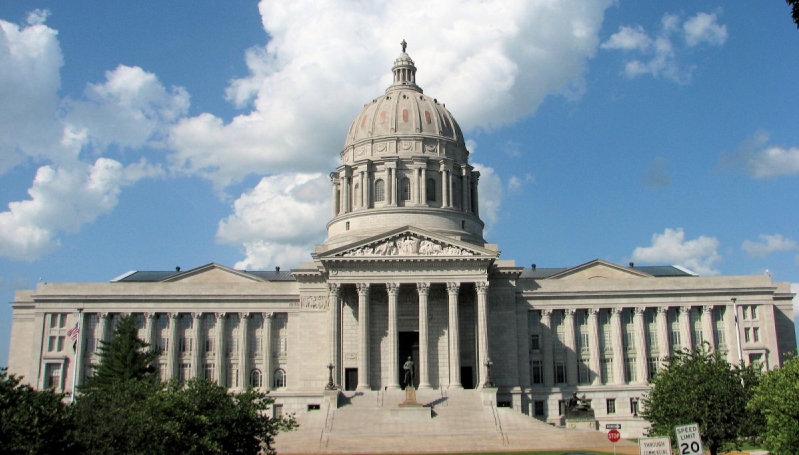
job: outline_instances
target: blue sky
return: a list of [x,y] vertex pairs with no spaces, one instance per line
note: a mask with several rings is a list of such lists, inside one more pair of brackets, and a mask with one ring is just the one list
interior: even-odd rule
[[[187,269],[211,262],[251,269],[289,268],[308,258],[313,244],[323,242],[330,210],[328,173],[335,168],[347,128],[361,106],[381,94],[390,81],[390,68],[404,38],[418,69],[417,83],[447,106],[464,129],[481,176],[481,213],[487,223],[487,238],[521,266],[569,267],[599,258],[622,264],[679,264],[704,275],[771,274],[775,280],[799,283],[799,129],[797,125],[799,33],[784,2],[675,2],[499,0],[495,1],[311,2],[296,0],[253,2],[175,1],[171,2],[11,1],[0,2],[0,276],[0,301],[12,301],[14,290],[34,287],[37,282],[105,282],[129,270]],[[0,304],[0,366],[7,362],[11,309]]]

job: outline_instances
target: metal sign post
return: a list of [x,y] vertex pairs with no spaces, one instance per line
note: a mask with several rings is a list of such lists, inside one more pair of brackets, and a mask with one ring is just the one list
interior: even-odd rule
[[619,431],[615,429],[611,429],[607,434],[609,441],[613,443],[614,455],[616,455],[616,443],[620,440],[621,436]]

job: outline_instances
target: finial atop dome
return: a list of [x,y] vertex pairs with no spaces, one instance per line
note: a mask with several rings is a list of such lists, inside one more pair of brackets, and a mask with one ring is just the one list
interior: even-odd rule
[[416,85],[415,78],[416,68],[413,61],[406,52],[407,48],[407,42],[403,39],[401,43],[402,51],[399,57],[395,60],[393,68],[394,79],[392,85],[386,90],[389,91],[398,88],[410,89],[422,92],[421,88]]

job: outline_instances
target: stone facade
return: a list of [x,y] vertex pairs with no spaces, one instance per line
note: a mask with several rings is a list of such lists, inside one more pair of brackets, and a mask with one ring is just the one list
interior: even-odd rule
[[[402,365],[409,355],[416,365],[415,383],[419,390],[482,388],[491,379],[497,389],[496,404],[557,425],[564,425],[564,403],[574,391],[591,399],[599,423],[624,423],[623,436],[639,436],[647,424],[637,416],[636,402],[647,390],[647,380],[672,351],[707,343],[733,362],[761,362],[767,369],[781,365],[785,354],[795,349],[789,283],[773,283],[768,276],[700,277],[678,267],[625,267],[599,260],[564,269],[523,268],[500,258],[498,247],[484,241],[477,202],[479,175],[468,163],[468,152],[459,127],[447,109],[416,86],[413,61],[403,52],[394,64],[394,83],[355,118],[341,155],[343,165],[331,174],[333,211],[326,242],[311,253],[311,260],[290,271],[238,271],[213,263],[189,271],[128,273],[107,283],[40,283],[36,289],[16,292],[8,368],[36,387],[70,391],[83,382],[97,358],[97,346],[112,335],[114,322],[122,313],[139,316],[141,338],[162,351],[156,365],[163,379],[204,376],[237,391],[250,385],[267,390],[276,398],[275,412],[304,412],[323,403],[331,363],[336,386],[352,390],[388,390],[402,387]],[[81,330],[74,348],[68,332],[77,324]]]

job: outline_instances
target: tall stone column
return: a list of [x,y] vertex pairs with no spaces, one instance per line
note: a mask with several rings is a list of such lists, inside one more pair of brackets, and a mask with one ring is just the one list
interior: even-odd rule
[[[396,204],[395,174],[396,169],[387,165],[386,169],[386,200],[388,205],[391,206],[397,205]],[[385,163],[388,165],[390,163]]]
[[645,307],[636,307],[634,310],[634,320],[633,318],[636,355],[636,379],[635,383],[640,384],[646,384],[648,379],[647,349],[645,331]]
[[336,283],[327,283],[330,317],[330,363],[334,366],[333,375],[337,385],[340,377],[341,360],[340,357],[340,346],[341,342],[340,338],[341,314],[340,294],[341,290],[340,285]]
[[473,193],[471,198],[472,206],[472,211],[474,215],[479,216],[479,195],[478,188],[479,188],[478,184],[480,173],[474,170],[471,174],[471,184],[473,188]]
[[169,352],[167,366],[167,379],[177,378],[178,374],[177,372],[179,360],[178,361],[179,349],[178,331],[180,319],[180,313],[174,312],[169,314],[169,343],[168,350]]
[[249,324],[251,317],[250,313],[244,312],[239,314],[240,319],[239,334],[239,387],[245,390],[249,382],[249,342]]
[[429,324],[428,311],[429,283],[417,283],[419,309],[419,389],[430,389],[431,385],[429,381],[429,335],[428,330]]
[[367,185],[366,172],[362,169],[359,174],[360,178],[360,192],[361,190],[360,199],[360,204],[359,208],[364,209],[368,207]]
[[715,333],[713,321],[713,305],[707,305],[702,307],[702,314],[701,319],[704,341],[708,343],[710,350],[715,350],[716,346]]
[[618,384],[622,384],[625,382],[624,371],[624,348],[622,340],[621,317],[622,308],[613,308],[611,311],[611,332],[613,355],[613,383]]
[[441,205],[443,209],[449,207],[449,194],[448,173],[446,163],[442,162],[440,166],[441,186],[442,189],[441,194]]
[[427,187],[426,168],[426,164],[425,162],[424,167],[420,168],[420,203],[424,205],[428,205],[427,196]]
[[202,356],[200,355],[203,342],[202,335],[202,330],[203,314],[199,312],[192,313],[193,321],[192,332],[193,344],[191,352],[191,366],[192,370],[190,376],[193,377],[202,377],[202,369],[200,363]]
[[576,314],[574,309],[568,308],[564,310],[564,332],[566,348],[566,364],[567,384],[570,386],[575,386],[578,382],[577,347],[574,316]]
[[683,306],[679,308],[679,324],[681,335],[681,347],[684,349],[692,349],[693,345],[692,337],[692,333],[690,325],[690,306]]
[[667,317],[668,311],[668,307],[658,307],[657,312],[656,319],[659,353],[661,360],[664,360],[671,355],[671,346],[669,340],[669,330]]
[[154,312],[144,313],[145,319],[145,341],[152,350],[155,344],[155,338],[154,334],[155,324],[154,322],[156,315]]
[[461,208],[463,212],[468,213],[469,211],[468,202],[469,204],[469,198],[468,196],[470,191],[468,175],[468,169],[467,165],[461,165],[461,177],[462,181],[461,190]]
[[273,375],[273,371],[274,369],[272,360],[273,352],[272,341],[273,323],[275,314],[271,312],[263,312],[264,327],[263,334],[264,338],[263,357],[263,374],[264,380],[263,389],[267,391],[272,389]]
[[369,283],[358,283],[357,287],[359,299],[359,341],[358,364],[358,384],[356,390],[370,390],[369,378],[370,376],[369,367],[370,361],[369,357],[370,353],[369,338],[369,301],[370,287]]
[[551,309],[542,309],[541,314],[542,344],[542,352],[543,374],[544,387],[554,387],[554,368],[552,332],[552,323],[551,319],[552,311]]
[[397,303],[399,288],[399,284],[395,283],[386,283],[388,298],[388,337],[389,359],[389,367],[388,371],[389,377],[387,387],[390,389],[400,389],[399,381],[398,352],[398,320]]
[[477,309],[478,349],[478,355],[479,387],[486,383],[488,379],[486,363],[490,357],[489,347],[488,326],[488,296],[489,282],[476,282],[475,286],[477,294]]
[[98,332],[97,338],[98,342],[96,348],[102,347],[101,341],[107,342],[109,339],[109,326],[110,314],[107,312],[102,312],[98,314]]
[[589,345],[590,368],[594,375],[592,383],[593,385],[597,385],[601,384],[600,357],[599,332],[598,317],[599,309],[595,308],[588,308]]
[[738,307],[736,312],[736,305],[732,304],[733,305],[726,305],[724,319],[727,336],[727,359],[729,363],[736,365],[743,360],[739,354],[739,345],[742,335],[740,332],[740,324],[736,324],[736,321],[741,321],[741,307]]
[[225,371],[226,335],[225,325],[226,321],[226,314],[222,312],[215,314],[216,320],[215,329],[217,346],[216,346],[214,359],[215,365],[216,381],[220,386],[227,387],[225,380]]
[[447,283],[448,301],[448,319],[449,363],[449,387],[454,388],[463,388],[460,379],[460,359],[459,338],[458,301],[458,294],[461,283],[453,282]]
[[330,173],[331,186],[332,190],[331,198],[332,206],[332,216],[335,217],[339,214],[339,211],[341,206],[339,197],[338,182],[338,176],[334,173]]

